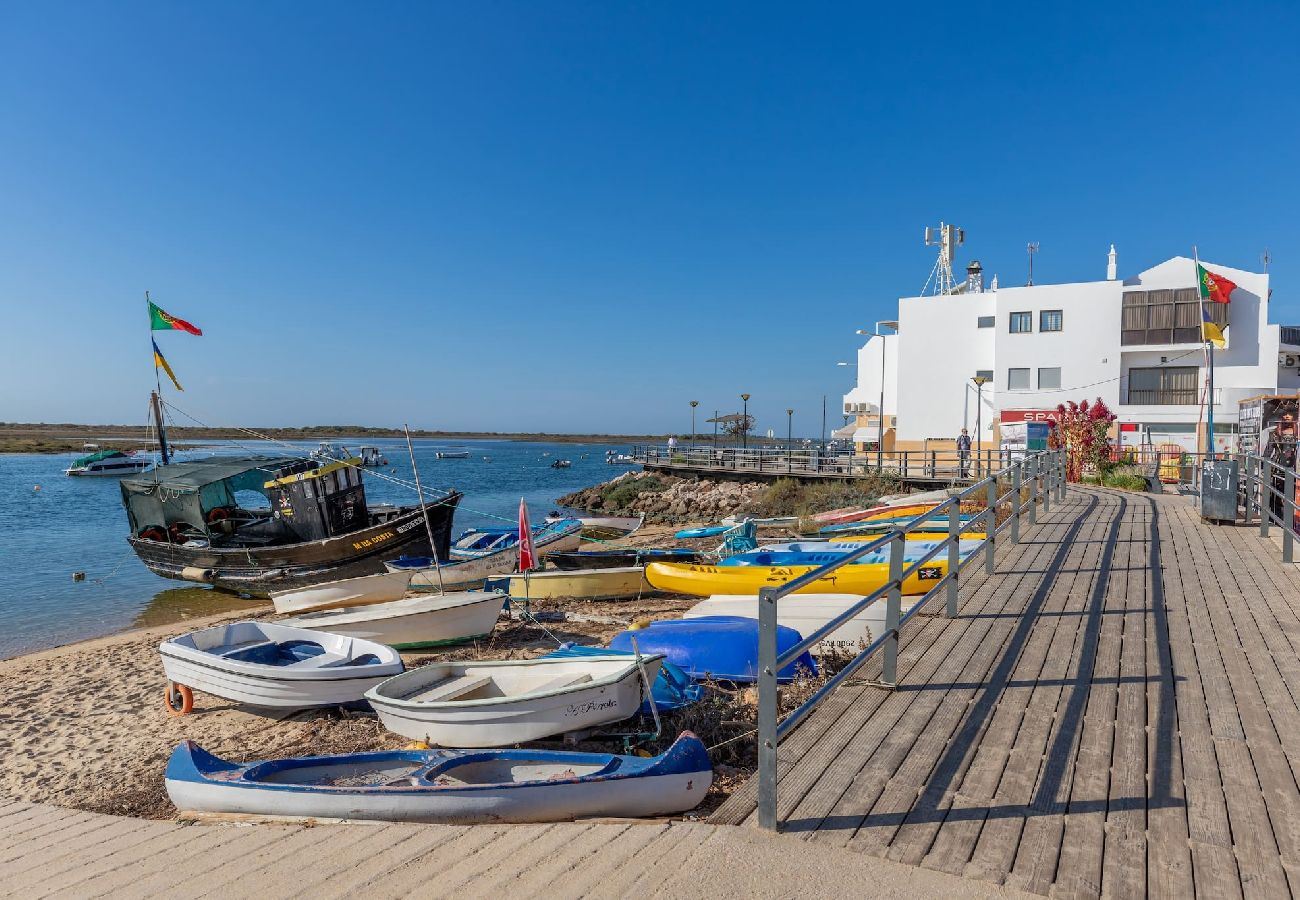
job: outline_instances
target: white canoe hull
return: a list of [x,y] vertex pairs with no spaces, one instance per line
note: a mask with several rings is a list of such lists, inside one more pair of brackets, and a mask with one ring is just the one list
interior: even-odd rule
[[[782,598],[777,602],[778,624],[795,629],[806,638],[863,599],[858,594],[793,594]],[[886,600],[882,597],[838,628],[820,644],[810,649],[815,655],[826,648],[826,643],[851,651],[868,644],[885,630]],[[683,619],[722,615],[758,619],[758,598],[751,595],[713,595],[694,606],[684,614]],[[901,612],[909,611],[915,598],[904,597]]]
[[407,572],[386,572],[377,574],[339,580],[287,591],[273,591],[270,595],[276,612],[282,614],[296,613],[389,602],[401,599],[405,596],[411,581],[411,574]]
[[[404,670],[396,650],[377,643],[267,623],[235,623],[206,629],[162,642],[159,649],[167,679],[192,689],[249,706],[272,709],[299,709],[359,702],[367,691]],[[244,632],[261,632],[272,640],[303,639],[320,643],[326,652],[321,657],[286,666],[274,666],[225,658],[198,648],[247,641]],[[378,657],[379,664],[348,666],[345,662],[366,655]]]
[[414,649],[457,643],[491,634],[503,608],[505,596],[499,593],[462,592],[439,595],[422,595],[385,603],[313,613],[282,620],[280,624],[322,631],[373,641],[400,649]]
[[[404,682],[395,677],[366,695],[386,729],[398,734],[436,746],[473,748],[507,746],[620,721],[636,714],[643,700],[643,679],[636,663],[626,658],[597,657],[474,663],[435,663],[407,673]],[[592,671],[602,676],[586,683],[538,693],[525,693],[456,702],[420,702],[417,697],[426,690],[452,677],[515,676],[514,668],[537,667],[544,680]],[[646,678],[653,684],[662,663],[661,655],[642,657]]]
[[[486,579],[510,574],[518,569],[518,547],[511,547],[486,556],[459,560],[441,566],[441,582],[438,568],[430,567],[426,569],[406,570],[412,573],[409,589],[417,591],[463,591],[481,587]],[[535,548],[539,558],[544,558],[548,553],[575,550],[581,543],[580,531],[575,530],[571,533],[557,536],[555,540],[537,544]]]
[[572,598],[599,600],[627,599],[650,593],[655,590],[645,579],[645,566],[636,566],[583,570],[564,570],[515,575],[510,579],[509,590],[512,598],[535,600],[539,599]]

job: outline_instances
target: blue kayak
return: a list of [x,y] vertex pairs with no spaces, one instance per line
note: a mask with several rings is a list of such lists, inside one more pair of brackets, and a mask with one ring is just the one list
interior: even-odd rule
[[[666,660],[661,664],[659,674],[654,683],[652,692],[656,707],[661,713],[680,709],[697,702],[703,695],[703,687],[694,683],[682,668]],[[627,655],[627,651],[565,643],[560,649],[547,654],[542,658],[606,656],[613,655]],[[639,710],[646,715],[651,715],[650,703],[646,699]]]
[[[758,620],[736,616],[707,616],[689,619],[656,621],[641,630],[621,632],[610,643],[610,649],[633,653],[632,638],[636,639],[638,649],[644,654],[663,654],[669,662],[683,669],[692,679],[701,680],[707,677],[725,681],[751,682],[756,680],[758,669]],[[778,681],[790,681],[795,677],[797,669],[802,668],[815,675],[817,668],[810,654],[806,652],[778,673]],[[803,640],[801,634],[792,628],[777,626],[778,655]]]
[[734,528],[736,526],[718,525],[681,530],[675,533],[675,537],[679,539],[691,539],[712,537],[720,535]]

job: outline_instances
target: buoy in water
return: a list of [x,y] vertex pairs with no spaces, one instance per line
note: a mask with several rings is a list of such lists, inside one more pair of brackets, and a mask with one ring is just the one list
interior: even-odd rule
[[81,582],[85,581],[86,576],[84,572],[72,572],[72,580],[75,582]]
[[34,492],[39,492],[41,489],[41,485],[38,484],[33,487]]

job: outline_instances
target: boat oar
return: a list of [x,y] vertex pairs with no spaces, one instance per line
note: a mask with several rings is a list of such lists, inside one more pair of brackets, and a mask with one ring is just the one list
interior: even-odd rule
[[662,724],[653,691],[653,686],[648,678],[635,636],[631,636],[631,642],[642,681],[645,687],[647,697],[655,725],[655,731],[652,739],[658,739],[662,731]]
[[430,545],[431,556],[433,560],[438,579],[439,594],[445,594],[445,590],[439,557],[430,522],[414,454],[408,425],[404,424],[404,429],[410,457],[420,505]]

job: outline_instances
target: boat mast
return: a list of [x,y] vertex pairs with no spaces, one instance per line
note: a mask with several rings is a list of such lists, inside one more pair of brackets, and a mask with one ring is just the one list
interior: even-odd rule
[[437,573],[440,593],[445,593],[445,587],[443,581],[443,575],[436,545],[430,523],[427,507],[425,502],[408,426],[404,423],[404,430],[416,485],[420,506],[423,516],[430,547],[431,556]]
[[164,466],[169,464],[169,452],[162,415],[160,400],[158,392],[154,390],[151,394],[151,406],[158,438],[161,462]]

